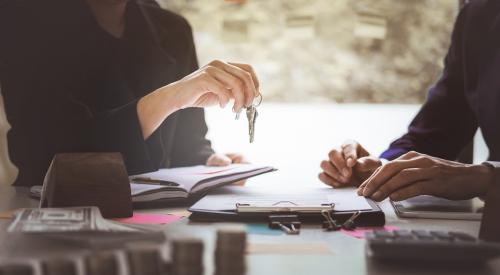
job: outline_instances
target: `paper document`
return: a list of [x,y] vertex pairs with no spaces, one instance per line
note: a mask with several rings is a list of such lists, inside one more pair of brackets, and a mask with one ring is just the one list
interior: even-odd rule
[[[334,211],[346,211],[369,210],[372,208],[365,198],[357,195],[355,188],[335,189],[330,188],[312,189],[304,188],[302,192],[274,194],[264,194],[258,191],[252,194],[252,188],[239,187],[250,191],[243,194],[237,192],[233,193],[229,192],[220,194],[211,194],[194,204],[191,209],[211,211],[230,211],[236,209],[236,203],[261,204],[265,203],[269,204],[286,201],[292,202],[298,205],[316,205],[326,203],[335,203]],[[227,191],[236,187],[226,187]]]
[[332,189],[326,196],[329,202],[335,202],[335,211],[363,210],[372,209],[372,208],[367,201],[363,196],[357,196],[357,189],[349,188],[343,189]]

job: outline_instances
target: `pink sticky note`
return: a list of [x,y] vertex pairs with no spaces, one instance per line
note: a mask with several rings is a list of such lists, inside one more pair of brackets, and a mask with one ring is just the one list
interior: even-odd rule
[[371,232],[375,230],[394,231],[400,229],[396,226],[385,226],[383,227],[360,227],[353,230],[352,231],[341,229],[342,230],[340,231],[349,236],[360,239],[364,239],[365,235],[365,233]]
[[183,218],[184,217],[174,215],[162,214],[156,214],[138,213],[134,212],[132,217],[129,218],[115,219],[116,221],[124,223],[137,224],[166,224],[174,222],[179,220]]

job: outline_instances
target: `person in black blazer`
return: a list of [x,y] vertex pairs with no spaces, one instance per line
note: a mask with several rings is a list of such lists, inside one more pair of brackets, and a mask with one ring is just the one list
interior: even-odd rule
[[44,175],[54,154],[61,152],[122,152],[129,174],[136,174],[164,168],[202,164],[221,165],[242,161],[242,156],[237,154],[225,155],[215,154],[205,136],[207,132],[203,107],[219,104],[223,108],[230,100],[234,100],[233,111],[238,112],[259,95],[257,79],[250,65],[215,61],[199,69],[190,25],[183,17],[160,8],[154,1],[116,0],[5,0],[0,3],[0,81],[7,117],[12,127],[8,134],[9,156],[20,172],[14,184],[29,186],[42,184]]
[[[457,18],[449,51],[445,59],[445,67],[439,80],[430,90],[427,100],[411,123],[407,133],[392,143],[380,158],[370,155],[368,151],[355,141],[348,141],[339,148],[331,151],[328,159],[321,163],[322,172],[319,176],[321,181],[334,187],[340,187],[348,185],[359,185],[358,194],[373,198],[378,201],[389,197],[393,200],[402,200],[418,195],[427,194],[453,199],[466,199],[484,195],[491,181],[496,179],[494,170],[500,167],[500,76],[500,0],[477,0],[465,5]],[[488,162],[478,165],[463,164],[454,161],[462,149],[472,140],[477,128],[481,129],[490,153]]]

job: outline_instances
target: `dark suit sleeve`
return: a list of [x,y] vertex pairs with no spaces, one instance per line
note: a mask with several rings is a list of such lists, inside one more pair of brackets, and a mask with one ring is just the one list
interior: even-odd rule
[[455,24],[450,48],[444,62],[445,67],[438,82],[430,89],[427,100],[411,123],[406,134],[392,143],[388,149],[382,153],[381,158],[392,160],[409,151],[414,151],[438,157],[452,160],[457,158],[462,149],[471,141],[477,129],[477,122],[474,113],[466,99],[464,88],[464,75],[463,50],[465,30],[464,26],[467,14],[467,5],[460,13]]
[[129,174],[135,174],[153,170],[158,168],[152,152],[147,143],[143,138],[142,131],[137,112],[137,100],[118,108],[98,114],[89,121],[90,146],[89,151],[116,151],[121,152],[124,158]]
[[[171,166],[175,167],[205,164],[209,156],[215,152],[211,147],[211,143],[206,137],[208,129],[205,119],[204,109],[200,108],[187,108],[178,112],[178,117],[172,150]],[[184,19],[183,24],[185,29],[184,33],[186,35],[186,48],[188,49],[180,64],[185,64],[184,70],[179,77],[183,77],[195,71],[199,68],[196,53],[191,27]]]

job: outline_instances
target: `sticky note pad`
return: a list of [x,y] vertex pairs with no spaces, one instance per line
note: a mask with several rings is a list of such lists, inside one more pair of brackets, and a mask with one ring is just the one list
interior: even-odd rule
[[124,223],[137,224],[166,224],[174,222],[179,220],[183,218],[184,217],[174,215],[162,214],[156,214],[140,213],[134,212],[132,217],[129,218],[115,219],[116,221]]

